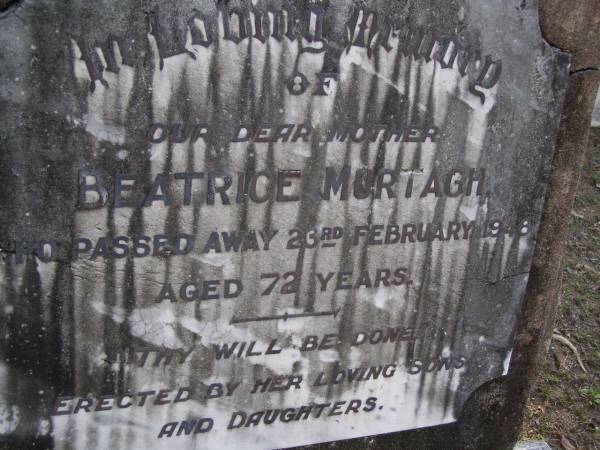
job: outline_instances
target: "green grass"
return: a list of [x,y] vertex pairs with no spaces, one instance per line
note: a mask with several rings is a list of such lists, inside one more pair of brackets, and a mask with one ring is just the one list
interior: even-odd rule
[[591,387],[589,388],[585,388],[581,391],[585,398],[588,400],[589,404],[596,407],[600,407],[600,389],[595,387]]

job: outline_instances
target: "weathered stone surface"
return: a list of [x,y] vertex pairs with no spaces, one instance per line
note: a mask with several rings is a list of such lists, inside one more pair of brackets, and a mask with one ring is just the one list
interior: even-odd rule
[[514,450],[551,450],[551,448],[546,442],[542,441],[529,441],[525,442],[520,442],[515,446]]
[[596,101],[592,117],[592,126],[595,127],[599,127],[600,125],[600,91],[596,97]]
[[573,54],[573,71],[581,70],[600,69],[600,21],[600,0],[588,0],[580,1],[575,4],[558,0],[542,0],[541,5],[541,24],[544,36],[549,42],[558,47]]
[[286,447],[440,425],[455,421],[475,389],[507,373],[545,196],[570,58],[541,40],[536,2],[412,1],[252,3],[196,1],[125,3],[80,0],[23,2],[0,19],[1,208],[0,243],[3,253],[1,289],[5,385],[0,397],[7,419],[1,434],[8,439],[84,448],[185,446],[207,448],[263,448]]

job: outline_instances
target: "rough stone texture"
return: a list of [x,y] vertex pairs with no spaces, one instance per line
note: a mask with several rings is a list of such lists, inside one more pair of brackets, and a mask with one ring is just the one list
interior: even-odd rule
[[[572,71],[564,107],[550,181],[550,187],[526,296],[510,374],[511,394],[516,407],[512,409],[511,418],[506,423],[512,427],[512,435],[516,437],[519,432],[526,402],[549,344],[554,325],[562,281],[563,262],[569,222],[589,134],[589,126],[600,81],[600,30],[598,26],[599,1],[589,0],[577,4],[577,9],[565,3],[560,6],[554,1],[542,2],[542,19],[544,35],[556,45],[572,54],[576,63]],[[565,29],[565,22],[571,23],[577,22],[581,35],[577,39],[570,33],[562,34]]]
[[[524,309],[509,376],[503,380],[485,385],[471,399],[476,406],[471,409],[465,408],[463,415],[457,424],[431,429],[405,432],[348,443],[338,443],[332,446],[314,446],[305,448],[376,449],[483,449],[510,450],[519,436],[527,399],[538,373],[540,363],[546,352],[554,325],[562,280],[564,249],[572,207],[584,157],[584,152],[589,134],[589,120],[593,110],[595,93],[600,82],[600,74],[589,71],[573,75],[569,84],[553,168],[543,222],[524,305]],[[530,448],[524,444],[514,449]]]
[[[589,125],[594,103],[594,96],[600,80],[600,73],[590,71],[573,74],[570,82],[557,145],[557,152],[553,164],[553,172],[550,182],[550,195],[547,201],[543,227],[541,229],[525,301],[521,328],[517,336],[517,342],[512,364],[511,385],[515,387],[511,394],[516,404],[524,405],[538,373],[539,366],[549,344],[555,320],[562,280],[564,249],[572,207],[579,177],[584,158],[584,151],[589,133]],[[514,412],[513,434],[518,435],[521,424],[523,409]]]
[[597,96],[593,114],[592,117],[592,126],[595,127],[600,127],[600,91],[599,91]]
[[546,40],[557,47],[574,54],[573,71],[600,68],[600,0],[585,0],[574,2],[566,2],[562,0],[545,0],[540,3],[541,11],[541,23],[543,34]]
[[[541,323],[539,296],[527,302],[521,341],[532,345],[517,354],[520,371],[504,380],[545,195],[569,58],[540,40],[536,2],[438,1],[366,2],[388,21],[403,20],[447,37],[464,27],[470,32],[456,37],[481,47],[481,58],[502,59],[502,82],[481,90],[474,82],[477,64],[463,73],[422,58],[402,57],[392,38],[393,59],[379,46],[370,49],[370,25],[352,28],[351,2],[323,2],[332,47],[322,55],[319,41],[308,39],[306,53],[268,37],[204,42],[201,30],[185,39],[185,23],[198,7],[213,23],[218,13],[212,1],[122,3],[83,1],[27,1],[0,20],[0,113],[3,117],[0,155],[2,276],[4,381],[1,393],[11,437],[39,445],[93,447],[154,446],[160,425],[210,408],[205,398],[195,399],[194,407],[174,415],[166,406],[146,414],[87,420],[84,414],[48,420],[55,396],[195,385],[198,390],[215,380],[248,380],[273,374],[308,373],[395,361],[409,363],[416,355],[435,358],[448,353],[468,356],[465,369],[403,378],[379,391],[386,408],[376,420],[363,416],[338,422],[311,422],[306,426],[280,425],[238,439],[231,434],[195,441],[211,448],[287,445],[460,421],[456,424],[332,445],[347,448],[511,448],[519,407],[532,372],[528,369],[539,353],[547,323]],[[68,243],[75,236],[92,237],[187,232],[206,237],[213,229],[232,230],[245,227],[287,230],[312,225],[350,227],[367,223],[445,222],[464,218],[528,220],[531,231],[522,240],[513,232],[495,240],[486,238],[380,249],[352,245],[347,237],[336,250],[304,249],[293,253],[279,245],[265,255],[181,258],[75,260],[66,251],[56,261],[15,263],[15,241],[53,239]],[[181,195],[169,207],[77,210],[77,170],[98,168],[109,174],[129,172],[149,179],[158,173],[191,170],[269,171],[275,168],[304,171],[300,202],[226,205],[202,202],[183,209]],[[487,168],[488,191],[476,198],[434,198],[422,200],[360,199],[350,202],[319,202],[314,188],[323,182],[323,166],[403,169],[413,175],[464,167]],[[443,131],[437,143],[386,145],[301,143],[297,145],[233,144],[226,137],[230,123],[300,123],[308,120],[323,127],[344,121],[386,124],[432,122]],[[303,357],[294,346],[302,333],[338,332],[343,336],[397,324],[414,328],[428,336],[424,342],[357,350],[341,344],[334,351]],[[316,272],[371,269],[406,265],[414,285],[391,290],[320,294],[312,277]],[[156,304],[158,285],[199,279],[240,277],[246,289],[244,300],[193,304]],[[251,410],[323,399],[367,397],[368,389],[358,388],[302,389],[307,398],[286,393],[276,397],[239,395],[212,414],[222,419],[235,408]],[[214,363],[211,343],[236,339],[282,339],[287,356],[234,364]],[[199,347],[189,367],[140,370],[120,360],[122,348],[148,346],[155,348]],[[219,131],[212,141],[194,146],[177,143],[149,145],[145,132],[151,124],[208,120]],[[284,88],[292,67],[303,71],[314,86],[319,70],[339,73],[339,88],[332,97],[289,97]],[[301,275],[301,290],[273,299],[259,295],[260,273],[287,270]],[[283,314],[286,319],[266,325],[237,325],[232,318]],[[336,315],[294,323],[286,315],[323,311],[328,305]],[[573,183],[573,167],[565,180],[559,157],[552,180],[557,191],[561,180]],[[537,250],[538,264],[557,250],[550,241]],[[117,55],[108,38],[127,35]],[[546,272],[543,266],[534,274],[533,291]],[[560,202],[549,217],[568,206]]]
[[551,450],[551,448],[546,442],[542,441],[529,441],[525,442],[520,442],[515,446],[514,450]]

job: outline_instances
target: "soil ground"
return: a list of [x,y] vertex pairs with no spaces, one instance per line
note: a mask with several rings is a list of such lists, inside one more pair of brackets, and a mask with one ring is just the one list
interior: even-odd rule
[[568,345],[557,339],[553,339],[536,387],[530,399],[522,435],[523,439],[543,439],[554,449],[600,450],[600,128],[594,128],[591,133],[587,157],[570,223],[570,235],[567,247],[561,303],[555,332],[566,338],[578,351],[587,373],[578,364],[575,353]]

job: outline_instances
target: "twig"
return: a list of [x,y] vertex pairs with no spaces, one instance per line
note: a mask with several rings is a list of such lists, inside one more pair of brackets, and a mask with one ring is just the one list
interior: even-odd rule
[[568,347],[574,354],[576,358],[579,365],[583,371],[583,372],[588,373],[582,361],[579,353],[575,346],[565,337],[555,332],[554,334],[553,332],[552,338],[558,341]]

